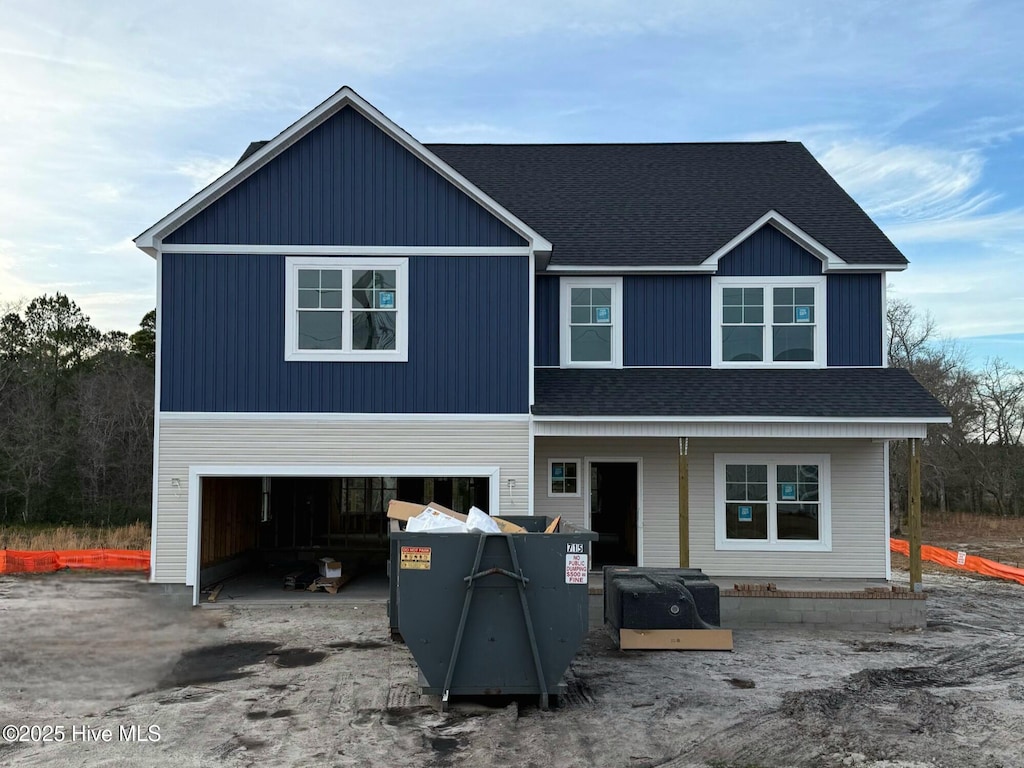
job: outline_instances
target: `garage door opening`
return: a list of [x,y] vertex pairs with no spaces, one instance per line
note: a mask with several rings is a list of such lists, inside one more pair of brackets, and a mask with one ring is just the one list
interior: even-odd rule
[[[343,595],[360,599],[387,598],[388,525],[385,512],[392,499],[422,503],[435,502],[466,514],[473,505],[489,511],[492,477],[399,477],[395,476],[323,477],[268,476],[264,477],[202,477],[199,497],[199,593],[210,594],[219,587],[217,602],[244,600],[330,600]],[[345,583],[335,596],[322,590],[311,592],[306,589],[316,578],[321,557],[340,562]]]

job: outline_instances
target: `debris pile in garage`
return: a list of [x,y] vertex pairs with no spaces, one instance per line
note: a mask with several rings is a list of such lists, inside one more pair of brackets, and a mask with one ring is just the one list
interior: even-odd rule
[[405,523],[405,530],[416,532],[445,533],[527,533],[526,529],[516,524],[498,517],[491,516],[476,507],[471,508],[469,515],[458,513],[434,502],[426,505],[394,500],[389,503],[387,518]]

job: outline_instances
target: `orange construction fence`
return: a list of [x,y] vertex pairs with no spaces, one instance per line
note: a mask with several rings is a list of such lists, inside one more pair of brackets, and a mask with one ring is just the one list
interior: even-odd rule
[[[1015,581],[1020,584],[1024,584],[1024,569],[1007,565],[994,561],[960,552],[955,552],[928,545],[921,545],[921,559],[952,568],[975,572],[983,575]],[[909,542],[904,540],[890,538],[890,550],[909,557]]]
[[52,572],[66,568],[92,570],[148,571],[150,564],[150,551],[144,550],[93,549],[95,550],[36,551],[0,550],[0,574],[35,573]]

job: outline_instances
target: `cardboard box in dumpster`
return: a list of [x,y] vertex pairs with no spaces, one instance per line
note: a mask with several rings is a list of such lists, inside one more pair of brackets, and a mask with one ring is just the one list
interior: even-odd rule
[[[404,501],[392,500],[389,504],[387,518],[405,522],[421,513],[429,507],[452,517],[462,522],[467,522],[467,516],[449,509],[434,502],[427,504],[418,504]],[[526,533],[526,529],[501,518],[492,516],[492,520],[497,524],[503,533]]]

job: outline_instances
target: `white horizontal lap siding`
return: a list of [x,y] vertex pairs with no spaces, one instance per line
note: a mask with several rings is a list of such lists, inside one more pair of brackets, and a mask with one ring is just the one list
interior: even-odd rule
[[559,516],[575,525],[583,525],[585,508],[584,487],[581,481],[581,495],[577,497],[548,498],[548,462],[550,458],[580,460],[580,472],[584,471],[584,458],[599,461],[605,458],[642,458],[642,563],[648,567],[678,567],[678,440],[671,438],[573,438],[543,437],[536,439],[534,464],[535,480],[534,510],[536,515]]
[[[837,440],[699,439],[690,441],[690,501],[691,565],[713,575],[734,576],[886,579],[885,543],[884,443],[867,440]],[[715,549],[714,457],[715,453],[736,453],[775,454],[782,453],[829,454],[831,458],[831,500],[832,552],[787,552],[719,551]]]
[[[157,565],[154,582],[185,583],[188,525],[189,467],[237,465],[241,467],[362,466],[393,467],[398,473],[403,466],[470,467],[492,466],[500,468],[501,513],[505,515],[527,515],[529,423],[522,421],[354,421],[295,419],[162,419],[159,437]],[[508,479],[516,481],[510,496]],[[173,487],[173,479],[179,480],[180,487]]]

